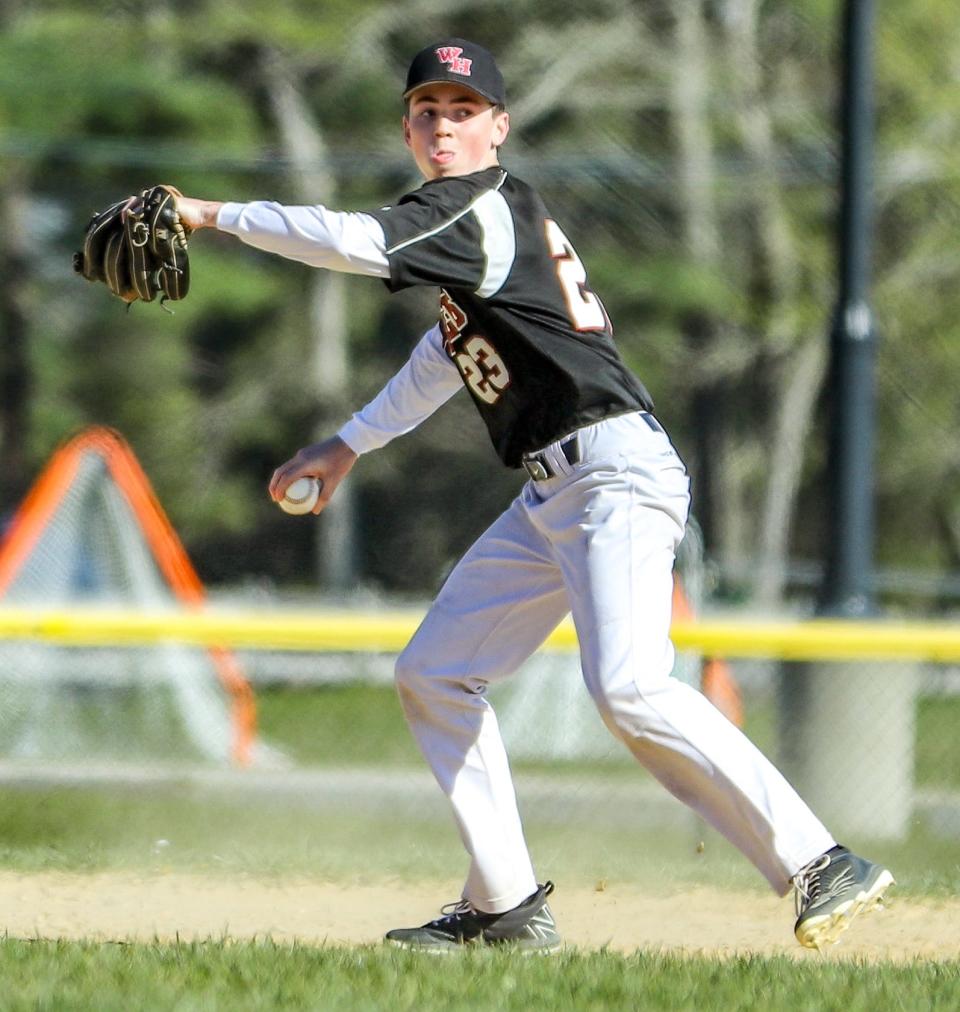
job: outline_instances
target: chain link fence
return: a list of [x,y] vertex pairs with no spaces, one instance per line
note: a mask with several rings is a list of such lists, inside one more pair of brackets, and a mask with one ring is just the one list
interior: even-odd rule
[[[504,66],[518,83],[504,165],[536,186],[574,243],[613,320],[622,353],[654,393],[658,412],[691,470],[698,527],[685,541],[680,565],[694,609],[705,615],[807,616],[814,610],[825,537],[826,347],[835,293],[839,6],[718,0],[710,3],[594,4],[602,32],[574,20],[563,35],[545,5],[532,5],[504,50]],[[95,130],[54,145],[36,126],[0,135],[0,152],[20,169],[5,184],[7,214],[22,213],[4,235],[36,239],[35,255],[11,246],[7,260],[29,271],[4,305],[27,304],[31,366],[22,376],[34,399],[15,448],[42,462],[66,428],[88,421],[116,423],[135,444],[215,600],[282,608],[286,601],[317,603],[315,557],[351,557],[345,591],[321,599],[360,609],[395,599],[425,601],[468,544],[514,495],[520,479],[499,470],[470,404],[456,404],[358,469],[349,518],[292,526],[265,500],[264,476],[325,422],[376,393],[435,315],[434,293],[408,293],[393,300],[366,278],[346,281],[346,380],[328,403],[316,404],[320,335],[311,324],[310,272],[201,235],[195,242],[196,312],[188,301],[171,320],[105,311],[101,292],[75,290],[64,266],[78,234],[76,178],[86,180],[83,213],[114,198],[111,187],[181,171],[194,193],[231,198],[291,197],[296,164],[271,125],[262,144],[237,150],[170,139],[148,149],[135,138]],[[877,363],[877,597],[885,615],[955,616],[960,596],[960,468],[956,448],[960,255],[954,238],[960,214],[960,115],[952,98],[960,34],[950,5],[926,0],[877,10],[874,306],[881,337]],[[955,665],[863,662],[800,667],[774,658],[728,661],[748,733],[841,833],[897,840],[948,839],[960,829],[960,673]],[[274,769],[197,773],[348,813],[363,809],[426,825],[447,825],[442,800],[407,736],[391,686],[392,656],[256,653],[239,655],[260,697],[262,735],[274,749]],[[521,805],[535,827],[580,822],[628,850],[636,833],[672,826],[699,838],[697,821],[645,775],[605,730],[582,686],[575,655],[542,654],[493,698],[515,766]],[[322,73],[300,83],[323,140],[355,142],[360,153],[332,145],[324,166],[344,207],[378,207],[416,184],[404,154],[344,128],[350,109],[320,102]],[[704,658],[681,656],[676,674],[696,684]],[[542,81],[546,53],[566,70],[552,92]],[[8,326],[2,368],[16,380]],[[12,447],[12,400],[7,398],[4,434]],[[216,477],[225,477],[230,498],[215,500]],[[124,777],[120,763],[96,775]]]

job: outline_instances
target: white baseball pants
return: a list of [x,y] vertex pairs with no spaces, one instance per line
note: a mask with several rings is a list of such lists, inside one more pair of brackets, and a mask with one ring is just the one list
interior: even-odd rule
[[406,718],[441,788],[449,797],[471,865],[462,895],[478,910],[495,913],[511,909],[536,890],[537,883],[521,827],[508,761],[494,711],[484,696],[487,686],[514,673],[570,611],[577,630],[584,681],[607,726],[660,782],[737,846],[781,895],[788,891],[792,874],[835,844],[829,833],[764,755],[699,692],[670,675],[675,655],[669,636],[675,552],[684,532],[690,498],[686,471],[664,431],[639,412],[607,419],[580,430],[580,463],[570,465],[556,443],[547,450],[558,476],[527,484],[506,512],[478,539],[455,568],[397,664],[397,686]]

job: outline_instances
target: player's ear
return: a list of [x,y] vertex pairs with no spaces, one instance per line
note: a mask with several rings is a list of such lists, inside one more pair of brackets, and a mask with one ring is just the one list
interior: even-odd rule
[[508,135],[510,127],[509,113],[505,111],[499,112],[495,112],[494,118],[492,142],[494,147],[499,147],[504,143]]
[[404,115],[402,119],[402,124],[404,140],[407,147],[410,147],[411,141],[411,132],[409,119],[407,115]]

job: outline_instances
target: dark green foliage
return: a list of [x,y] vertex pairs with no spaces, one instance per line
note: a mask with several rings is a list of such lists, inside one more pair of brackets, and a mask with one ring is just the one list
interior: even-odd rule
[[[833,298],[838,11],[820,0],[756,5],[756,74],[737,64],[738,28],[715,4],[702,7],[706,100],[698,112],[709,159],[686,190],[674,70],[697,55],[677,48],[675,12],[661,4],[472,4],[451,13],[417,2],[401,11],[376,2],[173,3],[158,12],[144,4],[62,2],[5,5],[0,15],[0,155],[0,265],[1,376],[15,385],[0,417],[0,517],[8,514],[59,441],[88,423],[114,424],[129,438],[205,578],[217,584],[254,578],[310,584],[316,522],[283,523],[263,491],[274,467],[376,393],[435,315],[432,292],[390,300],[376,281],[347,278],[349,376],[346,389],[327,402],[319,394],[307,295],[311,271],[208,233],[194,239],[192,294],[170,317],[153,305],[125,309],[71,274],[70,257],[90,213],[119,196],[162,180],[204,197],[293,199],[296,189],[264,70],[279,58],[315,123],[339,205],[377,207],[418,183],[400,137],[399,83],[407,57],[429,36],[465,31],[497,48],[508,78],[515,123],[502,160],[539,187],[591,270],[592,282],[610,311],[624,355],[649,385],[694,478],[709,555],[742,567],[759,542],[776,436],[776,416],[802,346],[827,337]],[[943,0],[878,9],[876,56],[878,121],[874,292],[879,333],[878,558],[884,565],[946,570],[960,559],[956,422],[958,223],[956,53],[947,43],[953,8]],[[430,593],[456,556],[512,496],[518,477],[502,472],[463,396],[434,422],[355,471],[361,583],[391,591]],[[823,551],[823,455],[825,404],[817,402],[789,521],[790,555],[816,559]],[[714,252],[696,254],[688,238],[702,197],[719,240]],[[545,92],[541,83],[558,53],[567,61],[567,86]],[[769,154],[755,145],[769,127]],[[729,577],[721,588],[750,595]]]

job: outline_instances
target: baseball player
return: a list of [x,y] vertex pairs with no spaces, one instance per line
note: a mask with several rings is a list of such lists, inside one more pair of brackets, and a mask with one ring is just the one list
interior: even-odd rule
[[569,611],[578,633],[584,682],[610,731],[670,790],[737,846],[779,894],[797,893],[796,936],[807,947],[832,942],[856,915],[879,904],[893,878],[889,871],[842,848],[772,764],[696,690],[671,676],[675,653],[669,638],[673,564],[689,510],[687,471],[653,410],[652,398],[618,355],[609,318],[568,235],[531,188],[499,165],[499,150],[510,128],[503,80],[491,53],[470,41],[454,38],[425,47],[410,64],[404,92],[403,138],[426,182],[393,205],[359,213],[267,202],[223,203],[181,198],[181,217],[193,228],[214,226],[256,247],[317,267],[378,277],[393,291],[418,284],[439,288],[439,317],[384,389],[328,440],[304,448],[274,472],[268,492],[277,501],[294,480],[311,474],[323,482],[319,513],[360,456],[411,430],[465,386],[504,465],[527,473],[520,494],[457,564],[396,666],[396,682],[405,717],[452,809],[470,862],[462,897],[425,926],[390,930],[386,938],[399,946],[433,950],[507,943],[544,952],[557,948],[561,938],[547,902],[553,883],[538,884],[524,838],[508,762],[487,688],[514,673]]

